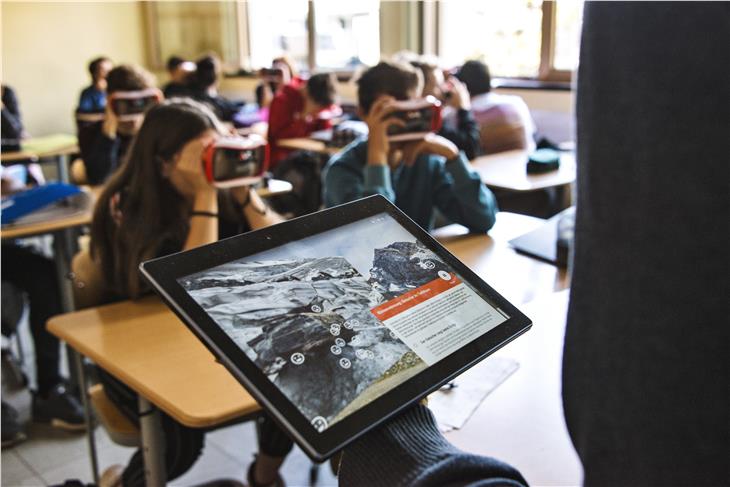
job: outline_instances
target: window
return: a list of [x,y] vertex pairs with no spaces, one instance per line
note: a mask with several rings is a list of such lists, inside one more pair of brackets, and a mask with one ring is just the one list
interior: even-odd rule
[[542,17],[541,2],[529,0],[493,1],[466,0],[458,2],[441,2],[440,19],[440,56],[447,66],[458,65],[469,59],[480,59],[489,65],[491,71],[495,76],[514,77],[534,77],[538,72],[540,63],[541,27]]
[[250,51],[250,68],[257,68],[269,66],[274,58],[287,53],[300,70],[308,67],[308,2],[301,0],[291,0],[269,1],[253,0],[244,4],[247,11],[248,27],[248,39]]
[[379,32],[379,0],[360,0],[356,2],[352,2],[325,0],[314,0],[314,10],[316,40],[315,44],[316,48],[315,64],[320,68],[354,68],[361,64],[371,65],[377,63],[380,57]]
[[159,69],[170,54],[177,54],[193,59],[207,51],[219,52],[228,70],[253,69],[270,65],[272,59],[286,53],[291,57],[300,70],[320,69],[350,71],[360,64],[373,65],[380,59],[381,52],[392,53],[405,49],[426,51],[439,56],[447,67],[458,65],[469,59],[483,59],[495,77],[511,77],[547,80],[569,80],[571,72],[577,67],[579,37],[582,19],[583,1],[503,0],[459,0],[386,2],[382,0],[343,1],[339,0],[240,0],[236,2],[145,2],[148,13],[153,65]]
[[208,52],[217,52],[227,67],[237,67],[239,58],[238,37],[238,29],[235,4],[226,2],[150,2],[145,4],[150,36],[151,59],[153,67],[159,69],[164,67],[166,60],[173,55],[193,60]]
[[480,59],[488,64],[493,75],[499,77],[539,78],[545,80],[569,80],[571,72],[577,65],[583,1],[561,2],[534,0],[490,1],[463,0],[458,2],[452,1],[439,1],[439,54],[447,65],[458,65],[469,59]]
[[556,10],[554,28],[555,35],[554,46],[553,68],[557,71],[573,71],[578,65],[579,46],[582,23],[583,2],[556,2],[555,5]]
[[[379,0],[361,0],[357,2],[347,2],[332,0],[291,0],[281,1],[251,0],[239,3],[239,8],[246,8],[250,51],[250,67],[255,68],[269,65],[274,57],[287,53],[301,68],[340,69],[351,69],[360,64],[376,63],[380,55],[379,32]],[[315,46],[310,56],[310,46]]]

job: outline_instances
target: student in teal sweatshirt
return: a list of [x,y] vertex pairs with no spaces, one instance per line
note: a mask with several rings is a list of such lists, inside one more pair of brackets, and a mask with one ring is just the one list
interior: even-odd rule
[[388,126],[403,124],[398,118],[389,116],[395,109],[394,102],[416,98],[421,92],[422,82],[420,74],[411,66],[387,62],[382,62],[366,71],[358,81],[358,96],[360,116],[368,124],[369,132],[368,139],[355,141],[330,159],[324,177],[324,197],[326,206],[330,207],[374,194],[381,194],[391,201],[422,227],[429,229],[433,226],[434,210],[438,209],[449,221],[461,224],[475,232],[486,232],[494,225],[497,208],[495,197],[470,167],[466,158],[451,141],[432,133],[417,141],[394,143],[389,141],[387,135]]

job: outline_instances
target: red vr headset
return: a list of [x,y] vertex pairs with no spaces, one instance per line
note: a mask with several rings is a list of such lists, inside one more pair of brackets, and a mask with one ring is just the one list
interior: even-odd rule
[[109,102],[113,111],[120,121],[124,121],[131,120],[141,115],[151,107],[160,103],[163,98],[161,91],[155,88],[144,89],[146,90],[134,91],[126,91],[116,92],[109,96]]
[[387,133],[389,141],[404,141],[417,140],[423,138],[426,134],[440,130],[442,122],[441,109],[441,104],[434,96],[427,96],[426,98],[414,100],[398,101],[392,104],[397,109],[387,117],[397,117],[405,122],[405,126],[390,126]]
[[252,134],[245,137],[233,136],[220,138],[208,146],[203,153],[203,166],[207,180],[216,187],[223,188],[251,185],[257,183],[268,169],[269,157],[269,149],[265,139],[258,135]]
[[284,75],[283,70],[279,68],[263,68],[259,70],[259,76],[263,81],[278,83],[282,83]]

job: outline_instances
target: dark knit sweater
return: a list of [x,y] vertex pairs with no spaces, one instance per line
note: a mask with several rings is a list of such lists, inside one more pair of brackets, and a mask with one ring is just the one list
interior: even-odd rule
[[339,484],[347,487],[396,486],[448,486],[452,487],[523,486],[526,482],[519,472],[510,466],[497,460],[463,452],[452,445],[440,434],[434,418],[429,409],[422,406],[417,406],[362,438],[344,452],[340,465]]

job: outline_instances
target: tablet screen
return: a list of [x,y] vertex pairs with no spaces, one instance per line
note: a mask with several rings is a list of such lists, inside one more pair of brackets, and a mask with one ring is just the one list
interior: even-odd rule
[[506,321],[509,317],[467,283],[441,259],[386,212],[178,279],[179,284],[225,333],[314,426],[320,432]]

